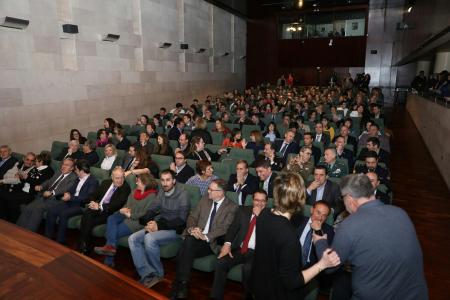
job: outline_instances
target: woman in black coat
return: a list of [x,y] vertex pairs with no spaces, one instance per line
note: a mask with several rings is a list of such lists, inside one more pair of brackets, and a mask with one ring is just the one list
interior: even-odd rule
[[195,129],[191,131],[190,138],[191,136],[191,139],[198,136],[199,137],[201,137],[205,143],[206,144],[213,144],[211,134],[206,130],[207,124],[207,123],[203,118],[199,117],[195,122]]
[[268,207],[261,212],[257,219],[256,228],[256,241],[251,280],[251,290],[255,299],[292,300],[303,299],[303,287],[313,278],[326,268],[337,266],[340,262],[339,258],[335,252],[330,250],[325,251],[320,261],[307,269],[302,270],[301,256],[302,252],[296,229],[290,222],[292,214],[302,208],[305,202],[305,189],[303,180],[298,173],[281,173],[275,178],[273,191],[274,201],[274,207],[271,211]]

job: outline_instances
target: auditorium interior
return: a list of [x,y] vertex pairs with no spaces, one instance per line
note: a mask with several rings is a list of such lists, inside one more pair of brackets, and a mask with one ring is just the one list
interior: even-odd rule
[[[237,207],[256,205],[250,193],[242,192],[238,167],[244,161],[249,173],[269,195],[267,206],[276,205],[260,170],[267,159],[275,176],[301,164],[303,149],[316,149],[308,160],[313,169],[296,172],[303,177],[307,202],[301,213],[309,219],[314,203],[308,205],[309,189],[317,180],[314,167],[325,166],[328,181],[338,186],[346,174],[373,173],[378,180],[374,189],[384,195],[383,203],[402,208],[412,221],[423,256],[423,270],[430,299],[449,299],[450,273],[450,241],[446,230],[450,230],[450,71],[450,6],[447,0],[40,0],[1,0],[0,5],[0,198],[0,299],[175,299],[184,293],[173,292],[179,279],[186,234],[193,235],[185,222],[192,222],[203,198],[219,191]],[[127,204],[143,205],[142,195],[170,199],[160,172],[178,175],[178,158],[193,170],[190,179],[175,183],[188,197],[189,215],[171,241],[157,246],[165,275],[142,276],[129,236],[150,228],[168,226],[155,216],[164,212],[161,208],[143,223],[145,211],[136,220]],[[188,299],[253,299],[244,283],[243,263],[236,265],[226,273],[225,293],[221,297],[213,295],[219,261],[211,243],[208,255],[194,256],[190,274]],[[305,291],[304,300],[339,300],[332,275],[321,276],[318,285]],[[340,191],[340,206],[333,204],[325,223],[337,227],[348,216]],[[95,189],[82,202],[69,204],[79,196],[87,180],[81,176],[82,172],[94,178]],[[65,219],[54,208],[75,204],[78,212]],[[128,189],[120,205],[110,212],[114,199],[125,185]],[[220,216],[215,207],[207,218],[209,226]],[[56,196],[66,179],[73,175],[73,183]],[[126,220],[112,229],[112,215]],[[240,247],[255,241],[250,230]],[[106,215],[101,221],[89,219],[92,212]],[[115,174],[118,169],[124,177],[118,188]],[[44,168],[52,171],[45,181],[40,179]],[[326,152],[331,149],[336,159],[330,164]],[[207,228],[198,234],[209,242]],[[288,152],[290,142],[297,144],[295,152]],[[76,171],[65,174],[66,162]],[[369,165],[373,152],[376,159],[375,166]],[[228,237],[227,227],[218,240]],[[220,179],[229,185],[221,191]],[[107,248],[113,234],[116,244]]]

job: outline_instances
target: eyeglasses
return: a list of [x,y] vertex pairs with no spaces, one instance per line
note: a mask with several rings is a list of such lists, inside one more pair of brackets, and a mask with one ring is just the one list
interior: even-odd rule
[[179,159],[180,160],[184,159],[184,157],[175,157],[175,159]]
[[209,193],[210,192],[217,191],[223,191],[220,189],[214,189],[208,188]]

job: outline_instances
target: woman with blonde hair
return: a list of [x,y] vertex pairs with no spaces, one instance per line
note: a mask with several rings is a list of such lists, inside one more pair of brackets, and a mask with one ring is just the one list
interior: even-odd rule
[[108,171],[112,170],[116,166],[120,166],[121,164],[117,155],[117,151],[116,147],[112,144],[107,144],[104,148],[104,152],[105,156],[100,165],[101,169]]
[[251,280],[252,289],[255,299],[303,299],[303,288],[308,282],[326,268],[337,266],[340,262],[338,255],[330,249],[325,250],[319,262],[304,270],[300,258],[302,252],[298,237],[297,229],[289,222],[292,214],[303,209],[306,197],[304,182],[300,174],[290,173],[281,173],[275,178],[273,191],[274,201],[274,208],[271,210],[267,208],[263,210],[257,218],[256,242]]
[[207,131],[206,126],[207,128],[207,123],[204,118],[198,117],[195,121],[195,128],[191,133],[191,139],[198,136],[199,137],[201,137],[206,144],[212,144],[212,138],[211,134]]

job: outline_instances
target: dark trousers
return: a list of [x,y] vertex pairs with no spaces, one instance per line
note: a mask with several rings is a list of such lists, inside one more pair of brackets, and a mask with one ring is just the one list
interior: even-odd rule
[[92,237],[91,233],[93,228],[98,225],[105,224],[107,220],[108,215],[100,210],[87,209],[83,214],[81,221],[80,228],[80,244],[85,245],[89,248],[91,247],[91,243]]
[[232,251],[233,259],[228,255],[218,259],[215,271],[213,284],[211,292],[211,297],[213,298],[222,300],[224,296],[224,290],[227,278],[227,275],[230,269],[239,264],[243,264],[242,269],[242,282],[244,287],[245,299],[250,298],[249,281],[251,273],[251,269],[253,260],[253,255],[254,251],[250,249],[247,253],[241,255],[240,248]]
[[202,240],[198,240],[192,236],[187,236],[183,242],[180,249],[177,257],[176,272],[176,282],[189,281],[192,265],[195,258],[201,257],[209,255],[214,254],[211,249],[210,244]]
[[1,204],[1,208],[2,212],[0,213],[4,219],[15,224],[21,213],[21,206],[26,205],[33,201],[35,196],[34,194],[26,193],[22,191],[17,191],[9,192],[5,192],[0,198]]
[[58,223],[57,238],[57,242],[61,243],[65,243],[65,235],[69,219],[74,216],[79,215],[83,213],[79,203],[63,202],[51,208],[47,212],[45,234],[48,238],[53,238],[55,230],[56,224],[57,219],[59,219]]
[[345,270],[342,267],[334,273],[332,285],[332,291],[330,297],[331,300],[350,300],[352,297],[351,274],[352,273]]

